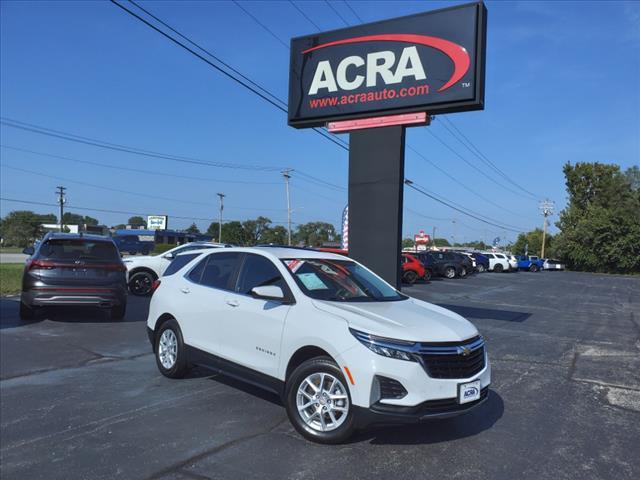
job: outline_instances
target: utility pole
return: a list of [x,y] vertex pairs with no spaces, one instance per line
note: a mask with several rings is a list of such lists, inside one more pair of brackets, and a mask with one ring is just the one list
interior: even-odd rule
[[57,190],[56,193],[58,196],[58,200],[60,212],[60,232],[64,231],[63,221],[64,209],[64,205],[66,201],[66,198],[65,193],[66,187],[62,186],[57,186]]
[[436,247],[435,243],[436,227],[434,226],[432,230],[432,244],[434,248]]
[[219,198],[219,230],[218,243],[222,243],[221,233],[222,229],[222,222],[223,210],[224,206],[223,204],[223,200],[226,195],[222,193],[216,193]]
[[547,217],[553,214],[553,210],[555,206],[555,202],[544,199],[546,200],[539,203],[539,208],[543,216],[543,233],[541,253],[540,257],[543,258],[545,257],[545,248],[546,236],[547,222],[548,224]]
[[453,227],[453,236],[452,238],[453,242],[453,246],[455,246],[456,240],[456,235],[457,231],[456,224],[456,218],[452,219]]
[[291,235],[291,214],[292,210],[291,209],[290,198],[289,181],[291,177],[291,172],[294,170],[289,168],[281,172],[285,180],[286,190],[287,203],[288,221],[288,244],[290,247],[292,242]]

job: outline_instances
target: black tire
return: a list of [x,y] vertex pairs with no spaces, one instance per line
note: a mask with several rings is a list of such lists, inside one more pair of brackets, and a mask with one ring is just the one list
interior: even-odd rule
[[35,308],[31,306],[26,304],[21,301],[20,303],[19,314],[21,320],[31,320],[35,318],[35,314],[36,314]]
[[[351,436],[355,430],[356,426],[354,410],[347,382],[341,370],[330,357],[317,357],[306,361],[297,367],[291,374],[287,380],[284,400],[287,413],[291,423],[302,436],[311,441],[326,444],[335,444],[343,442]],[[344,420],[336,429],[328,431],[319,431],[314,429],[306,423],[297,407],[298,390],[305,379],[316,373],[327,373],[333,376],[342,383],[346,391],[348,406],[348,411]]]
[[120,305],[111,307],[110,314],[111,318],[115,320],[119,320],[123,319],[126,313],[126,304],[125,304]]
[[460,276],[462,278],[466,277],[468,273],[466,267],[462,266],[464,267],[461,267]]
[[[158,368],[163,375],[169,378],[183,378],[189,369],[186,352],[180,328],[175,319],[170,319],[162,324],[155,335],[154,344],[154,350],[156,361]],[[163,334],[170,329],[177,341],[176,356],[174,363],[170,368],[166,368],[163,364],[161,357],[161,352],[160,343],[163,338]]]
[[152,289],[152,284],[158,278],[150,272],[146,271],[140,271],[134,273],[129,279],[128,287],[132,295],[139,296],[146,296],[150,294]]
[[135,256],[137,253],[137,251],[131,251],[129,253],[131,256]]
[[424,274],[423,280],[427,282],[431,280],[432,276],[432,273],[430,269],[425,269],[425,276]]
[[503,265],[499,264],[496,264],[494,267],[494,272],[501,273],[502,273],[504,269]]
[[150,252],[148,249],[147,249],[143,250],[141,253],[143,254],[141,255],[148,256]]
[[409,270],[405,272],[404,273],[402,277],[403,282],[412,285],[417,281],[418,276],[413,270]]
[[450,279],[455,278],[456,274],[456,270],[454,267],[450,266],[449,266],[444,269],[444,277]]
[[529,269],[532,272],[537,272],[538,270],[538,266],[534,264],[532,264]]
[[485,268],[484,265],[480,264],[477,265],[477,270],[479,273],[483,273],[485,272]]

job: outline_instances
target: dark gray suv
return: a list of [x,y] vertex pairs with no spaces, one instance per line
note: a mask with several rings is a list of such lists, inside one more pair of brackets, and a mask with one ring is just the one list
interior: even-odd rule
[[28,247],[23,252],[31,256],[27,261],[23,275],[20,312],[21,319],[32,319],[38,308],[49,306],[93,306],[111,309],[111,318],[122,319],[125,315],[127,299],[127,271],[115,244],[110,238],[91,235],[55,233],[48,233],[36,247]]

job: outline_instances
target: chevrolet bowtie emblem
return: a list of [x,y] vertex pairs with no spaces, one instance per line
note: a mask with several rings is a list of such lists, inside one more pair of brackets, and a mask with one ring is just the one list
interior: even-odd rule
[[460,354],[463,356],[468,356],[471,352],[470,348],[464,347],[460,349]]

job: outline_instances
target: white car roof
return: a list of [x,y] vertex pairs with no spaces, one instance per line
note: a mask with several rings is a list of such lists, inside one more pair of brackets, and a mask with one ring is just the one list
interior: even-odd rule
[[[279,259],[296,258],[313,258],[339,260],[349,260],[346,256],[329,252],[325,252],[302,248],[272,247],[231,247],[223,249],[219,251],[230,252],[259,253]],[[206,250],[211,252],[211,249]]]

